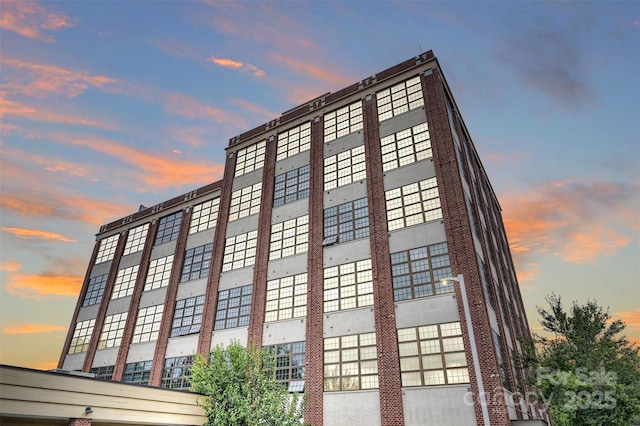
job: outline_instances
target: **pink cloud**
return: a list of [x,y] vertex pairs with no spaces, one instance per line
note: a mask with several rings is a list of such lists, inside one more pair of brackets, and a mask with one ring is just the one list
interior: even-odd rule
[[165,111],[170,114],[187,118],[191,120],[210,120],[214,122],[229,124],[243,129],[246,125],[245,119],[240,116],[223,109],[204,104],[198,100],[190,96],[178,93],[172,93],[164,96]]
[[63,242],[75,242],[75,240],[70,239],[59,234],[41,230],[7,227],[2,227],[1,230],[22,239],[34,239],[51,240]]
[[228,58],[217,58],[213,57],[208,60],[211,62],[222,67],[236,69],[241,71],[250,72],[257,77],[261,77],[265,76],[265,72],[254,65],[251,64],[233,60]]
[[0,263],[0,271],[13,272],[17,272],[21,267],[20,263],[16,261],[11,259],[8,259],[1,262]]
[[36,1],[4,1],[0,10],[0,27],[1,29],[13,32],[27,38],[49,42],[54,40],[52,36],[43,33],[42,30],[58,30],[75,26],[75,21],[63,14],[50,11]]

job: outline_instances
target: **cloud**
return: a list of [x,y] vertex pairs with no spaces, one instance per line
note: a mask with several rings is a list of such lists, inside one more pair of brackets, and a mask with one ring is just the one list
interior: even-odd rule
[[22,298],[37,299],[42,299],[48,297],[77,297],[82,285],[83,277],[79,275],[65,274],[61,274],[53,272],[47,272],[40,274],[14,273],[10,274],[6,286],[6,290],[10,293]]
[[169,114],[184,117],[191,120],[210,120],[214,122],[228,124],[241,128],[246,127],[246,121],[240,116],[223,109],[204,104],[198,100],[185,94],[178,93],[164,94],[164,99],[165,111]]
[[38,334],[55,332],[60,331],[65,331],[68,329],[66,327],[59,325],[50,324],[34,323],[25,323],[23,324],[9,325],[2,328],[2,333],[7,334]]
[[7,259],[1,262],[0,263],[0,271],[15,272],[16,272],[21,269],[19,268],[21,267],[20,263],[14,260],[11,259]]
[[238,98],[235,98],[230,100],[241,107],[245,110],[250,112],[254,114],[265,118],[271,120],[279,116],[281,114],[267,109],[263,107]]
[[34,239],[51,240],[63,242],[77,242],[64,236],[59,234],[41,230],[31,229],[18,228],[6,227],[1,227],[0,230],[6,232],[15,236],[19,238],[28,239]]
[[236,69],[245,72],[250,72],[256,77],[262,77],[266,75],[265,72],[254,65],[247,63],[241,62],[226,58],[220,58],[212,57],[208,60],[221,67]]
[[618,312],[614,315],[612,315],[613,319],[620,319],[626,324],[627,328],[638,329],[640,332],[640,308],[638,308],[634,311],[626,311]]
[[292,72],[296,74],[308,75],[317,80],[328,84],[331,86],[343,87],[353,82],[341,74],[337,74],[331,71],[335,68],[320,65],[316,58],[312,61],[303,61],[296,58],[285,56],[279,53],[272,53],[269,58],[275,62],[284,65]]
[[75,26],[75,21],[63,14],[50,11],[41,5],[36,1],[3,1],[0,10],[0,28],[4,30],[10,31],[25,37],[32,39],[49,42],[55,41],[52,36],[46,34],[41,30],[59,30],[65,28],[69,28]]

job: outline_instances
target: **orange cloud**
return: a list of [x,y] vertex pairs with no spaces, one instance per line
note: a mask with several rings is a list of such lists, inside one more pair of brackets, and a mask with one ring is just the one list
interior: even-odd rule
[[49,324],[26,323],[24,324],[10,325],[2,328],[2,332],[5,334],[37,334],[54,332],[59,331],[64,331],[68,328],[59,325]]
[[339,87],[346,86],[354,81],[349,80],[344,76],[331,72],[332,67],[320,66],[315,64],[319,62],[315,59],[314,62],[306,62],[279,54],[274,53],[269,56],[274,61],[283,64],[295,73],[307,75],[317,80]]
[[34,274],[16,273],[10,275],[5,289],[10,293],[23,298],[41,299],[49,296],[56,297],[60,297],[77,296],[82,286],[83,277],[79,275],[59,274],[54,273]]
[[20,269],[21,265],[17,261],[10,259],[8,259],[0,263],[0,271],[15,272],[16,272]]
[[615,319],[620,319],[625,323],[628,328],[640,329],[640,308],[638,308],[634,311],[627,311],[619,312],[612,316]]
[[238,70],[251,72],[254,76],[259,77],[263,77],[266,73],[262,70],[255,66],[249,63],[245,63],[226,58],[217,58],[213,57],[209,59],[209,60],[217,65],[228,68],[238,69]]
[[11,234],[19,238],[28,239],[36,239],[51,240],[65,242],[75,242],[75,240],[70,239],[58,234],[46,231],[41,230],[18,228],[2,227],[0,230]]
[[0,10],[0,28],[4,30],[10,31],[25,37],[48,42],[52,42],[54,38],[49,35],[44,34],[41,30],[58,30],[64,28],[74,27],[75,21],[62,14],[49,11],[35,1],[3,1]]

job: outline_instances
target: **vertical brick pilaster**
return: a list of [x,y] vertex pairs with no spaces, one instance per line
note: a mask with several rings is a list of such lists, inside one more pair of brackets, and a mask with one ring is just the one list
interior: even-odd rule
[[164,359],[172,326],[176,298],[184,261],[184,253],[189,232],[192,210],[189,208],[183,212],[179,231],[174,252],[174,260],[168,286],[167,287],[161,324],[155,348],[153,361],[149,379],[149,386],[159,386],[161,382],[164,366]]
[[305,422],[315,426],[323,426],[323,373],[323,249],[323,191],[324,181],[323,160],[324,152],[323,129],[323,121],[320,117],[312,122],[311,133],[310,158],[310,189],[309,212],[309,245],[307,275],[308,284],[307,291],[306,343],[307,361],[305,368],[305,392],[307,399]]
[[374,310],[378,361],[381,426],[404,425],[404,419],[396,323],[392,283],[384,182],[376,101],[373,96],[368,96],[363,102],[364,119],[363,120],[365,143],[368,200],[370,211],[370,238],[374,287]]
[[109,271],[107,280],[103,294],[98,312],[96,317],[93,331],[89,346],[84,361],[82,372],[90,372],[103,326],[111,296],[115,282],[120,262],[125,247],[128,231],[125,231],[120,234]]
[[126,321],[112,377],[113,381],[121,381],[125,366],[137,318],[137,314],[145,284],[149,266],[154,240],[158,226],[158,220],[154,220],[149,226],[145,243],[142,253],[140,264],[133,293],[132,294]]

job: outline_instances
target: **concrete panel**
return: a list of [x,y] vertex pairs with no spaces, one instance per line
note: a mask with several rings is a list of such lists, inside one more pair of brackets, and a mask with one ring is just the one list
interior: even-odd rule
[[221,274],[219,284],[219,290],[225,290],[250,284],[253,282],[254,270],[253,266],[225,272]]
[[117,313],[128,312],[131,301],[131,296],[126,297],[119,298],[110,301],[107,310],[107,315],[112,315]]
[[367,197],[367,187],[365,179],[324,192],[323,208],[326,208],[341,204],[345,202]]
[[176,300],[178,300],[206,294],[207,284],[207,277],[196,280],[190,281],[183,283],[179,284],[177,292]]
[[246,346],[248,341],[248,327],[239,327],[230,329],[214,331],[211,346],[213,348],[218,345],[227,346],[234,340],[239,341],[240,345]]
[[432,157],[412,164],[388,171],[384,173],[384,186],[385,190],[396,188],[402,186],[422,180],[434,177],[436,175]]
[[205,245],[209,243],[213,243],[214,236],[216,228],[212,228],[197,233],[191,234],[188,237],[186,245],[186,249],[189,249]]
[[349,426],[360,425],[373,426],[380,425],[380,409],[379,392],[375,390],[362,391],[328,392],[323,394],[323,417],[325,425],[338,426]]
[[[96,318],[100,305],[99,304],[95,304],[95,305],[86,306],[81,308],[78,315],[77,322],[83,321],[91,319]],[[72,326],[73,327],[76,325]]]
[[192,335],[176,337],[169,339],[167,348],[165,358],[170,358],[184,356],[188,356],[192,355],[197,352],[198,338],[200,334],[192,334]]
[[256,183],[261,182],[264,168],[262,166],[260,169],[244,174],[238,177],[234,177],[232,191],[238,190],[248,186],[253,185]]
[[167,287],[163,287],[161,288],[143,292],[141,296],[139,308],[140,309],[161,304],[164,304],[166,297],[166,291]]
[[151,342],[137,343],[130,345],[128,354],[126,362],[129,363],[144,361],[153,360],[156,343],[156,340]]
[[277,207],[272,210],[272,217],[271,222],[272,224],[281,222],[308,214],[309,210],[309,197],[295,202],[288,203]]
[[394,253],[400,251],[424,246],[439,243],[446,241],[446,234],[444,224],[442,220],[438,220],[393,231],[389,232],[389,245],[390,253]]
[[380,123],[379,127],[380,137],[382,138],[387,136],[417,125],[427,121],[426,113],[424,107],[420,107],[386,120]]
[[226,238],[245,233],[258,229],[259,214],[256,214],[229,222],[227,226],[226,234]]
[[368,307],[334,312],[324,314],[323,329],[323,337],[327,338],[346,335],[375,332],[375,320],[373,306]]
[[308,253],[306,252],[300,254],[283,258],[277,260],[269,261],[267,279],[269,280],[275,278],[284,277],[306,272],[307,270]]
[[139,265],[141,261],[142,254],[142,250],[139,251],[122,257],[119,264],[119,269],[121,269],[137,265]]
[[403,406],[405,418],[405,426],[417,426],[430,425],[447,426],[476,425],[476,419],[473,407],[473,400],[469,391],[469,384],[460,386],[442,386],[423,388],[403,388]]
[[151,256],[150,258],[151,260],[168,256],[174,254],[176,246],[176,240],[174,240],[169,242],[153,247]]
[[67,354],[65,357],[62,368],[64,370],[70,371],[81,370],[83,366],[85,357],[87,352],[75,354]]
[[306,341],[306,319],[302,318],[294,318],[294,319],[272,322],[264,323],[263,330],[263,345],[271,345],[291,342]]
[[91,271],[90,278],[98,277],[99,276],[108,274],[111,266],[112,261],[107,261],[109,262],[104,262],[93,266]]
[[424,325],[443,323],[456,321],[460,321],[455,294],[449,294],[434,296],[406,301],[396,302],[396,322],[397,328],[403,328]]
[[275,167],[275,176],[285,173],[289,171],[294,170],[306,165],[310,164],[310,150],[306,150],[306,151],[276,162]]
[[358,131],[344,136],[324,144],[324,157],[329,157],[364,144],[364,136],[362,131]]
[[323,264],[324,268],[351,262],[367,259],[371,258],[371,247],[369,237],[361,239],[326,247],[324,251]]
[[97,350],[93,362],[92,367],[99,367],[104,366],[115,365],[119,349],[119,347],[113,347],[115,348],[101,349]]

